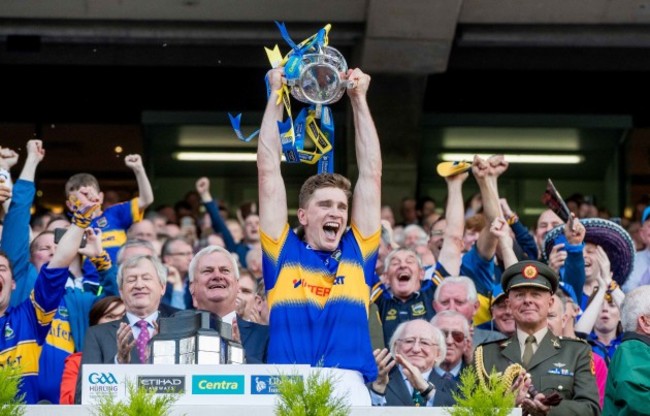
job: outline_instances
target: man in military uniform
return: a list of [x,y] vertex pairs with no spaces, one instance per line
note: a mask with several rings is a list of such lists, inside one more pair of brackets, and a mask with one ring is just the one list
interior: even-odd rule
[[[599,398],[595,380],[590,347],[582,341],[554,336],[548,328],[547,317],[554,300],[552,296],[558,286],[559,277],[549,266],[536,261],[521,261],[508,268],[502,275],[502,284],[516,323],[516,332],[510,339],[483,344],[475,350],[475,365],[480,377],[486,377],[494,367],[499,372],[503,372],[512,364],[522,365],[530,375],[530,379],[520,384],[520,388],[525,389],[531,384],[537,392],[534,396],[523,394],[518,395],[516,404],[522,407],[525,415],[600,415]],[[559,403],[553,402],[553,398],[562,398]]]

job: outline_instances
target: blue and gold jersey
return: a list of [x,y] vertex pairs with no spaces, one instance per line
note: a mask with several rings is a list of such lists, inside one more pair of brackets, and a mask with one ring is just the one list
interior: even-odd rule
[[46,400],[54,404],[58,404],[60,397],[60,386],[64,367],[65,359],[75,351],[74,341],[71,330],[69,315],[65,299],[62,299],[52,321],[50,330],[46,336],[46,340],[42,348],[39,362],[40,368],[38,377],[39,389],[39,400]]
[[385,348],[389,348],[389,341],[395,331],[400,324],[415,319],[424,319],[428,321],[435,315],[435,311],[433,307],[433,302],[435,291],[439,285],[449,274],[439,261],[436,265],[428,268],[425,273],[426,278],[421,283],[420,290],[413,293],[408,300],[404,301],[396,297],[380,282],[376,283],[371,292],[371,301],[377,305],[379,314],[379,318],[382,324]]
[[380,236],[379,230],[369,237],[363,237],[352,223],[352,228],[344,232],[338,249],[333,252],[322,252],[312,249],[305,243],[286,225],[281,237],[275,241],[261,231],[263,254],[263,270],[270,312],[269,325],[270,336],[267,359],[268,363],[318,365],[359,371],[367,382],[376,379],[377,370],[372,351],[368,328],[368,311],[370,291],[376,278],[374,272]]
[[25,401],[29,404],[33,404],[39,401],[38,388],[39,358],[42,347],[58,306],[63,296],[65,283],[68,277],[68,268],[48,269],[46,264],[41,270],[29,299],[24,301],[16,307],[9,307],[0,319],[0,328],[3,332],[0,341],[0,365],[14,364],[20,366],[23,376],[23,381],[19,393],[25,393]]
[[117,264],[116,256],[119,249],[127,240],[126,232],[133,223],[141,221],[143,217],[143,212],[139,207],[139,198],[133,198],[132,200],[120,203],[107,208],[99,217],[95,218],[91,224],[92,228],[100,228],[102,232],[102,243],[103,247],[108,253],[113,263]]

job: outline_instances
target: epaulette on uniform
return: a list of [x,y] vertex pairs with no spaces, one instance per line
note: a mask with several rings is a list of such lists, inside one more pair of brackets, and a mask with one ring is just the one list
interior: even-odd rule
[[507,339],[494,340],[490,341],[480,344],[480,346],[486,346],[494,344],[499,344],[499,346],[503,346],[504,347],[511,343],[513,339],[509,338],[505,338]]
[[561,337],[557,337],[562,341],[569,341],[578,342],[586,345],[589,346],[589,344],[586,339],[575,337],[567,337],[559,336]]

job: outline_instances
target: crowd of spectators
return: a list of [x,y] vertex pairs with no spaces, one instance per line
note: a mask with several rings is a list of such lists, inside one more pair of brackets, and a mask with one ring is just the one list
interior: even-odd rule
[[[4,213],[0,258],[0,324],[4,328],[0,356],[3,365],[19,364],[24,377],[21,389],[27,402],[77,403],[81,363],[147,363],[150,352],[147,343],[158,331],[157,319],[188,308],[206,310],[233,324],[250,363],[276,362],[280,342],[272,333],[285,294],[280,287],[267,292],[264,283],[281,284],[267,275],[274,261],[302,236],[324,246],[306,248],[336,253],[337,246],[327,246],[334,237],[346,239],[347,213],[343,224],[326,222],[317,238],[307,217],[298,217],[303,229],[294,233],[286,227],[286,201],[266,189],[261,223],[256,202],[242,202],[234,213],[211,192],[209,178],[197,178],[195,189],[173,206],[153,207],[154,195],[139,155],[125,156],[125,165],[134,172],[139,195],[128,201],[108,203],[95,177],[85,172],[71,177],[65,186],[67,216],[41,211],[32,214],[37,166],[46,157],[42,141],[28,141],[22,169],[15,181],[10,178],[20,159],[14,150],[0,147],[0,196]],[[650,324],[650,207],[640,211],[638,221],[611,221],[606,210],[598,209],[589,198],[573,195],[566,201],[573,214],[565,224],[552,210],[544,210],[534,224],[524,224],[499,192],[498,179],[507,172],[508,162],[498,155],[485,160],[478,157],[465,169],[443,177],[448,189],[443,208],[431,197],[403,199],[398,220],[388,205],[382,207],[378,249],[369,248],[362,258],[377,259],[364,270],[371,307],[368,314],[369,336],[375,349],[373,369],[363,374],[374,405],[451,406],[463,368],[471,366],[477,345],[504,341],[516,336],[517,328],[506,289],[500,285],[504,271],[526,259],[546,262],[560,280],[548,314],[548,328],[555,336],[581,340],[590,346],[600,405],[620,409],[623,394],[647,394],[650,381],[642,370],[633,377],[611,378],[613,368],[643,366],[634,355],[648,355]],[[366,217],[374,214],[353,209],[351,238],[364,250],[374,230]],[[462,186],[472,175],[481,192],[464,201]],[[626,294],[644,292],[628,305]],[[357,189],[370,205],[377,202]],[[333,255],[325,260],[338,264],[340,259]],[[354,114],[366,111],[360,103]],[[365,320],[354,327],[366,328]]]

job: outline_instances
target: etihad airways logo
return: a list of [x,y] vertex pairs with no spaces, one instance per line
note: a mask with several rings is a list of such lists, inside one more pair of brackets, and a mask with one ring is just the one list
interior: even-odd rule
[[185,393],[185,376],[138,376],[138,384],[157,393]]

